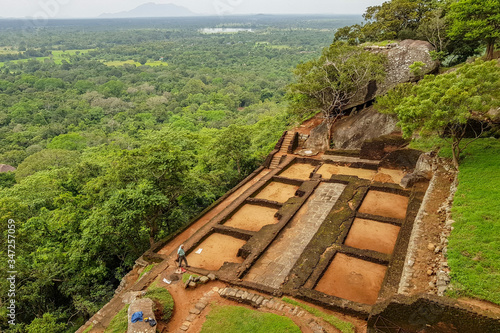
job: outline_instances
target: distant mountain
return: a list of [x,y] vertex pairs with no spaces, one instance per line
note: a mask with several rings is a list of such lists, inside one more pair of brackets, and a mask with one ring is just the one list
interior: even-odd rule
[[172,4],[166,4],[146,3],[135,8],[129,11],[125,11],[117,13],[105,13],[98,16],[101,18],[134,18],[157,17],[176,17],[195,16],[196,14],[187,9],[183,7]]

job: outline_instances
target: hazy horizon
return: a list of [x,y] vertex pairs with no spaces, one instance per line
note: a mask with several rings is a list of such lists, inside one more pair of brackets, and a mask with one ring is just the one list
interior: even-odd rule
[[195,14],[206,16],[219,15],[284,14],[335,14],[339,15],[362,14],[368,6],[380,5],[385,0],[311,0],[307,1],[299,0],[277,0],[273,1],[265,0],[161,0],[154,1],[148,0],[109,0],[104,2],[100,0],[39,0],[35,2],[28,0],[17,0],[16,2],[8,0],[0,0],[1,7],[0,18],[37,18],[50,19],[73,18],[97,18],[103,14],[116,13],[131,10],[145,3],[172,4],[186,8]]

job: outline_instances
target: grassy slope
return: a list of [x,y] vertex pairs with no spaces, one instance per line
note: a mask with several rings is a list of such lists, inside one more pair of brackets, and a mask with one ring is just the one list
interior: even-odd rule
[[[452,283],[453,289],[449,294],[456,297],[467,296],[483,299],[500,304],[500,170],[500,139],[480,139],[469,146],[464,153],[459,169],[459,182],[452,209],[452,216],[456,223],[449,239],[448,259],[451,270]],[[414,141],[410,147],[428,151],[441,146],[440,156],[451,158],[451,151],[448,143],[439,139]]]
[[459,169],[459,185],[455,197],[452,210],[452,216],[456,222],[449,240],[448,258],[452,274],[453,292],[456,296],[469,296],[481,298],[495,303],[500,304],[500,150],[500,141],[493,139],[481,139],[468,148]]
[[291,319],[274,314],[260,312],[237,306],[214,306],[206,319],[200,333],[218,333],[222,332],[227,333],[267,333],[271,332],[276,333],[299,333],[302,331],[295,325]]
[[115,316],[111,321],[109,326],[106,328],[105,333],[122,333],[127,331],[128,325],[128,310],[129,306],[127,303]]

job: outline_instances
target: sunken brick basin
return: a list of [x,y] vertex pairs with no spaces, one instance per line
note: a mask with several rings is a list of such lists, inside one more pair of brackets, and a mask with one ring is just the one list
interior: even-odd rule
[[318,169],[317,174],[321,174],[323,179],[330,179],[332,175],[341,175],[356,176],[363,179],[370,179],[374,177],[377,172],[374,170],[357,168],[353,168],[345,166],[338,165],[325,163]]
[[353,223],[344,244],[353,247],[361,249],[371,250],[387,254],[392,254],[401,227],[386,223],[384,223],[366,219],[356,218]]
[[329,266],[316,286],[315,290],[325,293],[325,294],[338,297],[352,301],[371,305],[376,303],[387,268],[386,266],[348,256],[338,252]]
[[363,201],[359,209],[359,213],[381,216],[392,218],[403,219],[405,218],[408,205],[409,199],[408,197],[386,192],[383,192],[374,190],[370,190],[367,194]]
[[296,185],[287,184],[280,182],[273,181],[269,184],[254,197],[257,199],[262,199],[284,203],[290,198],[295,196],[295,192],[300,188]]
[[294,163],[289,167],[279,174],[280,177],[283,177],[292,179],[307,180],[309,179],[311,174],[316,168],[316,166],[308,163]]
[[245,204],[230,218],[224,223],[225,226],[240,229],[251,231],[259,231],[263,226],[277,223],[278,219],[274,217],[278,210],[278,209],[258,205],[250,204]]
[[[235,263],[239,263],[243,262],[243,258],[237,256],[239,250],[247,241],[219,233],[213,233],[197,246],[193,250],[187,257],[187,260],[190,266],[212,271],[216,271],[220,269],[225,262]],[[201,253],[195,253],[200,250],[201,248]]]

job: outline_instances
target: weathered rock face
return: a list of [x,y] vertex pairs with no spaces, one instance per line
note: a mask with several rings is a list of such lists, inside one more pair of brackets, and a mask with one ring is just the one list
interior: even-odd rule
[[329,149],[329,135],[331,126],[325,121],[315,128],[311,130],[310,136],[305,143],[304,148],[309,150],[316,151],[325,151]]
[[7,172],[15,171],[16,169],[16,168],[9,165],[4,164],[0,164],[0,173]]
[[135,323],[131,323],[131,318],[134,313],[139,311],[143,311],[143,318],[150,318],[155,319],[153,308],[154,302],[149,298],[140,298],[142,299],[137,299],[132,302],[128,310],[128,326],[127,333],[156,333],[156,326],[151,327],[149,323],[145,321],[139,321]]
[[434,72],[438,69],[439,62],[432,60],[430,55],[430,51],[434,50],[433,46],[428,42],[419,40],[403,40],[403,41],[383,47],[372,46],[365,49],[378,53],[382,53],[387,55],[388,59],[386,70],[386,77],[384,82],[376,84],[374,83],[369,84],[366,88],[361,90],[351,101],[347,108],[362,104],[374,98],[385,94],[396,85],[400,83],[413,81],[415,78],[411,72],[409,66],[418,61],[425,64],[422,70],[422,74],[428,74]]
[[400,131],[398,127],[396,126],[397,120],[394,116],[378,113],[373,107],[369,107],[354,115],[342,119],[334,124],[332,130],[332,140],[336,149],[356,149],[361,148],[363,142],[369,140]]

